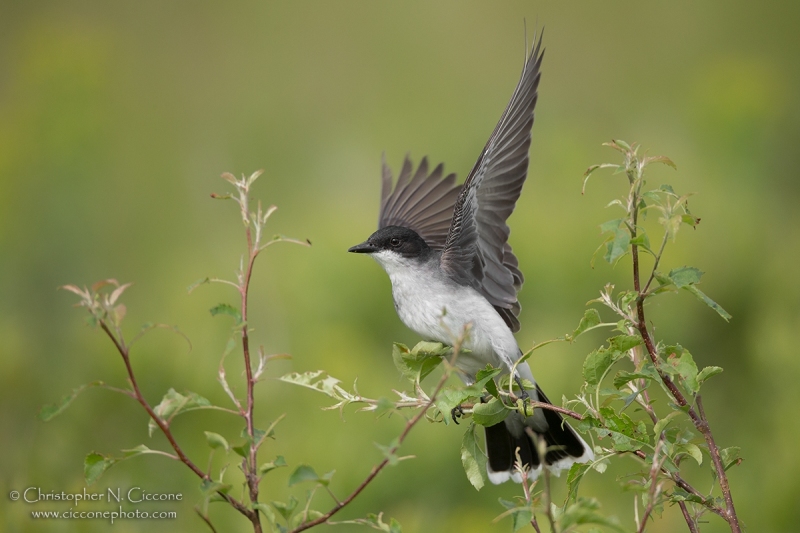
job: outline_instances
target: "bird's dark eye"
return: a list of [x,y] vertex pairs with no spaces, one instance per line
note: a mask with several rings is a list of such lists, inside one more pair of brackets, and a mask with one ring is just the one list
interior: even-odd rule
[[392,238],[390,241],[390,245],[393,247],[398,247],[401,243],[400,239],[398,238]]

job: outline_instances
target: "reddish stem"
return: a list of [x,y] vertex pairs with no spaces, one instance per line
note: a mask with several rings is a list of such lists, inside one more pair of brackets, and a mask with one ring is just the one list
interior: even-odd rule
[[[671,379],[660,367],[657,349],[648,329],[644,309],[644,295],[641,290],[639,266],[638,246],[634,243],[631,247],[632,256],[634,289],[638,294],[636,305],[638,322],[636,326],[644,341],[649,356],[662,381],[669,391],[678,405],[686,410],[697,430],[701,432],[706,441],[719,482],[721,491],[726,504],[726,508],[721,516],[727,521],[733,533],[742,533],[735,510],[725,470],[720,457],[719,451],[710,429],[708,422],[703,412],[699,394],[696,398],[701,414],[698,413]],[[633,221],[631,232],[632,239],[636,237],[636,232],[638,213],[638,195],[634,194]]]
[[[209,475],[204,472],[188,458],[175,439],[167,423],[162,418],[158,416],[142,394],[139,387],[130,361],[129,352],[123,341],[113,334],[104,320],[100,319],[99,323],[101,328],[112,341],[123,359],[133,391],[133,396],[145,410],[167,439],[180,461],[188,467],[200,478],[206,480],[210,479]],[[252,522],[259,519],[257,511],[249,509],[241,502],[230,496],[221,492],[216,493]],[[256,532],[261,533],[260,524]]]
[[688,511],[687,507],[685,502],[679,502],[679,506],[681,510],[688,527],[689,527],[690,533],[699,533],[695,520],[691,516]]

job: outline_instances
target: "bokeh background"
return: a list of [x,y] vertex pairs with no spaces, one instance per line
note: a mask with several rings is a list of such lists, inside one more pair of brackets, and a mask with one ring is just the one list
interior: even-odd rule
[[[212,318],[207,310],[219,302],[237,303],[234,293],[222,286],[205,286],[187,296],[186,286],[205,276],[233,276],[244,244],[235,204],[210,200],[209,193],[228,190],[218,175],[265,169],[254,196],[279,207],[269,231],[312,240],[314,247],[276,246],[260,259],[252,288],[253,339],[269,353],[291,353],[293,360],[273,365],[269,374],[322,369],[376,398],[404,385],[389,357],[392,341],[417,342],[393,312],[388,278],[374,262],[344,251],[373,232],[377,216],[381,152],[397,170],[405,154],[443,162],[463,180],[501,113],[523,66],[525,35],[544,25],[546,52],[534,133],[529,178],[511,222],[513,245],[524,271],[521,347],[570,331],[606,281],[627,284],[627,265],[588,264],[600,238],[597,225],[613,216],[603,206],[625,189],[620,176],[598,175],[581,197],[581,174],[590,164],[616,160],[616,153],[599,145],[611,137],[640,142],[654,154],[668,154],[680,169],[654,168],[650,183],[670,182],[680,192],[696,192],[690,207],[703,220],[696,231],[683,230],[665,260],[665,268],[691,264],[707,272],[701,287],[735,317],[729,324],[686,294],[663,298],[650,309],[658,337],[688,347],[700,364],[726,368],[703,389],[706,407],[721,446],[740,445],[745,462],[729,474],[740,518],[750,532],[795,532],[800,475],[795,407],[800,401],[800,367],[795,338],[800,326],[800,210],[800,103],[800,3],[729,1],[646,3],[618,2],[266,2],[26,2],[0,1],[0,486],[0,529],[7,531],[204,531],[192,508],[200,499],[197,480],[187,469],[162,457],[139,457],[114,467],[90,491],[139,486],[150,492],[183,493],[184,502],[142,507],[179,512],[172,521],[31,520],[30,510],[67,510],[69,505],[10,502],[6,493],[34,486],[59,492],[83,490],[83,457],[91,450],[113,455],[139,444],[165,448],[162,436],[147,437],[147,418],[132,400],[100,389],[84,393],[65,414],[46,424],[36,420],[37,410],[81,384],[100,379],[121,386],[126,383],[121,362],[101,333],[84,325],[84,311],[73,309],[74,296],[55,287],[112,277],[135,283],[125,296],[128,335],[149,321],[178,325],[194,343],[191,352],[179,337],[160,330],[137,346],[133,361],[146,396],[155,404],[169,387],[195,391],[225,406],[215,372],[231,328],[227,318]],[[381,511],[400,520],[407,532],[509,531],[510,521],[491,522],[503,510],[496,500],[521,493],[513,484],[473,491],[460,467],[459,448],[463,427],[420,424],[401,451],[418,457],[386,471],[339,517],[343,520]],[[259,425],[287,413],[261,457],[284,455],[291,466],[309,462],[319,471],[337,470],[332,489],[343,496],[382,458],[373,443],[389,443],[404,422],[346,410],[342,421],[323,395],[270,380],[256,392]],[[606,337],[601,333],[538,352],[531,364],[552,398],[578,392],[583,357]],[[224,414],[202,412],[177,419],[174,432],[200,466],[207,462],[206,429],[237,438],[241,425]],[[605,511],[632,527],[633,495],[620,489],[616,479],[636,466],[623,457],[605,475],[591,473],[581,493],[601,498]],[[219,531],[248,531],[247,522],[219,504],[210,511]],[[262,487],[263,500],[286,499],[288,469],[272,473]],[[652,532],[686,530],[677,510],[668,508]],[[711,516],[702,531],[726,531],[723,522]],[[228,376],[239,380],[241,363],[231,357]],[[331,500],[319,494],[316,507],[326,510]],[[702,489],[711,483],[704,473],[694,479]],[[344,524],[335,531],[362,530]]]

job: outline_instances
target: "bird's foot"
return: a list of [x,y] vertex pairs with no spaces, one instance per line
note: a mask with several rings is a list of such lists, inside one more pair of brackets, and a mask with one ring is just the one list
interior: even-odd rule
[[520,393],[519,398],[529,402],[530,398],[530,397],[527,391],[524,387],[521,379],[519,376],[515,376],[515,381],[521,392]]
[[459,403],[459,405],[455,407],[451,410],[451,417],[455,424],[459,426],[458,418],[461,418],[464,414],[464,412],[462,407]]
[[527,391],[523,386],[522,380],[519,376],[515,376],[516,383],[520,390],[520,393],[518,397],[519,400],[522,400],[522,409],[524,413],[528,413],[528,409],[531,400],[530,396]]

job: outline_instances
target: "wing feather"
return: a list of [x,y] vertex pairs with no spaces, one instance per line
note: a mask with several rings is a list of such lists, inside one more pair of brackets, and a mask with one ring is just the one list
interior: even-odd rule
[[442,255],[441,265],[454,280],[473,286],[487,298],[513,331],[519,330],[518,314],[521,309],[516,295],[523,283],[523,277],[518,267],[518,261],[507,241],[511,230],[505,222],[513,211],[527,174],[531,136],[543,53],[540,36],[527,59],[521,77],[503,114],[463,186],[454,207],[452,219]]
[[429,174],[427,158],[423,158],[412,178],[413,165],[406,155],[396,186],[392,187],[392,175],[384,156],[382,176],[382,198],[379,219],[379,229],[391,225],[406,227],[415,231],[432,248],[440,250],[444,247],[452,218],[453,208],[461,190],[461,185],[455,185],[456,174],[450,174],[443,178],[444,168],[442,164],[437,165]]

